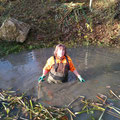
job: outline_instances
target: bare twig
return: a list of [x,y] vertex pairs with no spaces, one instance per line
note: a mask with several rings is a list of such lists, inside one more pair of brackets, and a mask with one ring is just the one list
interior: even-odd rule
[[22,120],[28,120],[28,119],[21,117],[19,118]]
[[98,120],[102,120],[102,118],[105,112],[105,109],[100,116]]
[[120,116],[117,114],[111,111],[107,111],[107,113],[114,116],[115,117],[120,119]]
[[62,19],[62,20],[60,20],[59,24],[62,24],[63,20],[72,12],[73,9],[70,9]]
[[69,103],[67,107],[68,107],[73,103],[80,98],[84,98],[83,99],[86,97],[82,96],[78,96],[78,97]]
[[100,93],[97,94],[102,98],[106,98],[105,99],[103,102],[104,105],[107,100],[107,96],[104,95]]
[[110,93],[112,93],[116,98],[120,100],[120,98],[111,90],[110,89]]
[[52,118],[54,118],[48,110],[48,109],[45,108],[47,112],[50,116]]
[[112,109],[118,113],[119,115],[120,113],[120,111],[119,111],[115,108],[111,106],[107,106],[108,108]]
[[71,114],[70,115],[71,120],[73,120],[73,118]]
[[66,108],[66,111],[67,109],[69,113],[75,117],[77,116],[72,112],[71,113],[70,109]]

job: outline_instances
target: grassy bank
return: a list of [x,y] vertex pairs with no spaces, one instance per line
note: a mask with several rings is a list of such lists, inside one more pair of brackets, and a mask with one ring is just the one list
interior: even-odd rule
[[36,49],[44,47],[52,47],[59,43],[63,43],[64,44],[68,47],[74,47],[83,45],[87,46],[88,45],[103,46],[120,47],[120,29],[119,31],[120,25],[120,2],[116,0],[99,0],[93,1],[92,6],[92,11],[89,10],[89,1],[85,0],[79,1],[80,0],[75,0],[74,2],[71,0],[68,1],[64,0],[59,1],[57,0],[52,1],[52,0],[45,1],[33,0],[17,0],[11,1],[5,0],[1,0],[0,3],[0,26],[7,17],[12,17],[29,24],[31,27],[31,29],[28,35],[27,40],[23,43],[19,43],[13,42],[11,43],[3,41],[0,40],[0,56],[8,55],[8,54],[12,53],[21,52],[20,51]]

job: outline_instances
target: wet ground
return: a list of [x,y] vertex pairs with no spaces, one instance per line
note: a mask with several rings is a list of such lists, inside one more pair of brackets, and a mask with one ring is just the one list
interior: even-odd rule
[[[120,93],[120,49],[106,48],[102,48],[88,47],[86,48],[82,47],[80,48],[76,48],[68,49],[67,51],[68,55],[72,58],[74,65],[78,71],[81,75],[86,81],[85,83],[80,83],[76,78],[74,74],[70,72],[69,75],[69,82],[60,84],[50,84],[45,81],[40,87],[40,91],[38,91],[38,79],[41,74],[42,76],[42,68],[43,68],[45,64],[47,59],[53,54],[54,49],[52,48],[46,48],[27,52],[23,52],[18,54],[14,54],[1,58],[0,59],[0,88],[2,88],[7,89],[12,87],[12,88],[16,90],[18,89],[22,92],[26,92],[28,95],[32,95],[34,97],[39,97],[39,101],[46,105],[50,105],[54,106],[63,107],[69,104],[72,100],[76,99],[80,95],[84,96],[88,99],[96,99],[96,97],[97,93],[101,93],[105,95],[109,96],[109,91],[110,89],[114,91],[119,97]],[[120,101],[116,99],[115,98],[114,102],[112,101],[115,106],[120,108]],[[108,116],[106,115],[103,119],[108,120],[108,118],[112,120],[115,120],[119,119],[112,116]],[[85,120],[89,119],[84,114],[80,116],[75,120],[82,118],[84,115],[84,120]],[[79,106],[78,105],[73,107],[73,111],[77,111],[79,110]],[[96,113],[94,113],[98,116],[99,116],[100,112]]]

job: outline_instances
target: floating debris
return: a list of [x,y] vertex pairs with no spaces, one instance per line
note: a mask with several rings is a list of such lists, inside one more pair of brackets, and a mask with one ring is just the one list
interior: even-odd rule
[[50,107],[45,107],[40,103],[34,102],[31,96],[31,98],[30,98],[24,94],[18,94],[14,91],[2,90],[0,92],[0,119],[7,119],[11,120],[15,119],[28,120],[42,120],[55,119],[59,119],[66,115],[67,111],[65,108],[59,108],[48,106]]
[[[108,100],[109,100],[107,96],[100,93],[98,93],[98,95],[96,97],[99,101],[88,100],[84,97],[86,96],[79,96],[75,99],[70,102],[67,106],[63,108],[53,107],[52,106],[46,107],[44,106],[40,103],[38,103],[31,97],[26,96],[24,93],[21,94],[14,91],[6,90],[1,90],[0,93],[0,119],[7,119],[12,120],[14,119],[29,120],[67,120],[70,118],[72,120],[78,115],[85,113],[88,114],[94,114],[95,111],[99,111],[102,112],[100,116],[99,115],[98,120],[102,120],[103,117],[105,113],[106,113],[113,116],[117,118],[120,118],[120,108],[113,106],[113,104],[109,103]],[[72,109],[74,104],[78,102],[80,102],[80,111],[77,111],[73,112]],[[95,120],[95,119],[92,115],[92,119]],[[114,94],[112,93],[116,94],[114,92],[111,93]],[[113,96],[117,97],[115,95]]]

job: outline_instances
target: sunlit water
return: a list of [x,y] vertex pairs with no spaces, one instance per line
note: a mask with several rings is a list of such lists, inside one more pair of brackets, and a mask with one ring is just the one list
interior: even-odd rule
[[[16,90],[18,89],[22,92],[26,92],[27,94],[37,98],[39,95],[39,101],[46,105],[59,106],[59,107],[68,105],[71,101],[75,99],[79,96],[84,96],[88,99],[95,99],[98,92],[99,93],[106,95],[109,93],[109,88],[118,94],[116,95],[120,95],[120,49],[100,48],[89,47],[85,48],[81,47],[82,48],[76,48],[68,49],[67,51],[68,55],[72,58],[74,65],[78,71],[81,75],[86,81],[85,83],[80,83],[76,78],[74,74],[70,72],[69,75],[69,82],[60,84],[48,84],[47,81],[43,82],[40,88],[40,91],[38,91],[38,79],[42,74],[42,70],[48,58],[53,55],[54,48],[47,48],[36,50],[34,50],[30,52],[23,52],[19,54],[14,54],[4,57],[0,59],[0,88],[9,89],[7,88],[12,88]],[[112,116],[110,116],[110,118],[106,115],[104,118],[105,120],[112,119],[116,120],[119,119]],[[75,111],[79,110],[79,105],[73,106],[73,111]],[[117,107],[120,107],[119,103],[118,102],[116,103]],[[84,120],[87,120],[88,118],[84,116]],[[80,117],[75,119],[80,119],[81,115]]]

